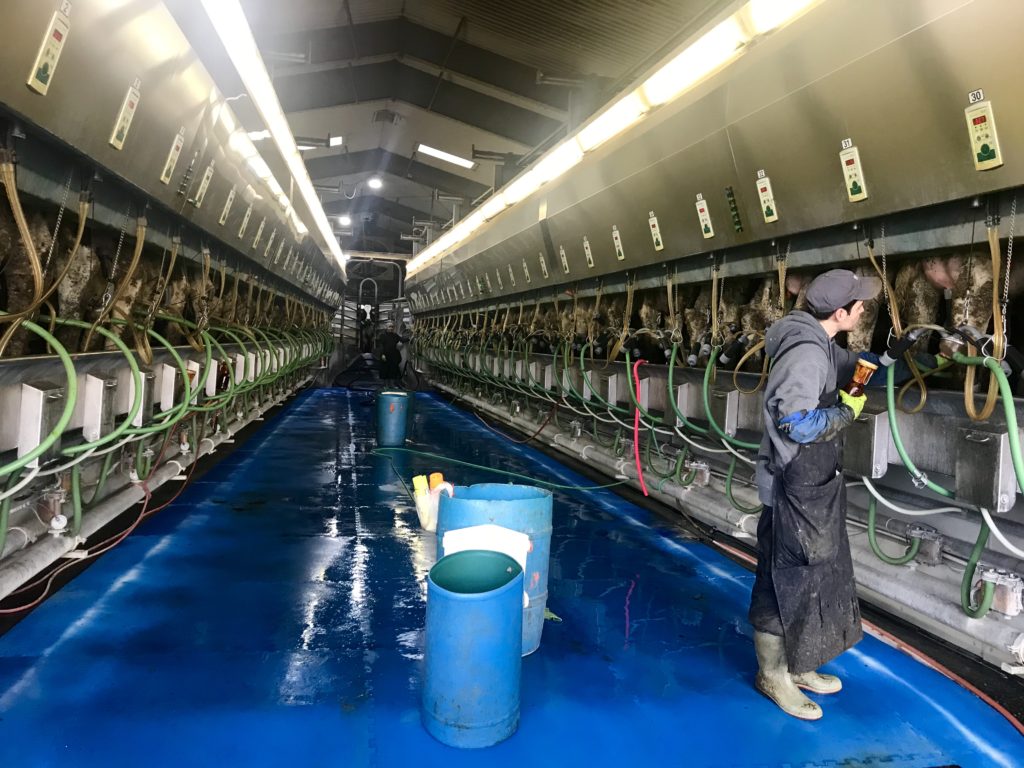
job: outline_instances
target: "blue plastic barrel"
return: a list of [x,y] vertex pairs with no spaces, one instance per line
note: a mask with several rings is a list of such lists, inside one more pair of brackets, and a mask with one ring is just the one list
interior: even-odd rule
[[503,553],[481,550],[467,550],[442,558],[431,570],[428,579],[425,643],[425,668],[421,704],[421,719],[427,731],[441,743],[460,748],[479,748],[493,745],[511,736],[518,727],[520,708],[522,605],[523,574],[518,562]]
[[404,444],[406,436],[410,398],[408,392],[394,391],[382,391],[377,396],[377,444],[381,447],[399,447]]
[[442,553],[444,532],[490,523],[528,534],[531,546],[527,557],[524,583],[530,604],[524,609],[522,654],[527,655],[538,649],[541,640],[547,596],[553,497],[550,491],[531,486],[511,484],[477,484],[470,486],[457,486],[453,498],[442,492],[439,502],[437,532],[438,553]]

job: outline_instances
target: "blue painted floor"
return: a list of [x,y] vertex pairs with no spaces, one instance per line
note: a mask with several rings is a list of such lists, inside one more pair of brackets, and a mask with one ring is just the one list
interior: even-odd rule
[[[252,440],[0,640],[0,763],[4,766],[447,766],[861,766],[1023,766],[1024,741],[1006,721],[972,694],[870,637],[828,667],[846,683],[840,695],[820,698],[826,719],[808,724],[785,716],[752,688],[755,665],[746,611],[752,575],[703,545],[680,540],[655,517],[605,491],[556,495],[549,608],[563,620],[547,623],[541,649],[524,660],[521,726],[509,741],[484,751],[464,752],[435,743],[420,727],[418,708],[426,572],[434,560],[434,537],[419,532],[415,512],[386,460],[367,454],[373,447],[372,410],[363,394],[336,389],[306,392]],[[420,395],[413,435],[419,447],[564,483],[591,484],[536,451],[511,444],[440,400]],[[435,467],[406,455],[395,462],[406,478]],[[469,471],[447,474],[465,485],[495,477]]]

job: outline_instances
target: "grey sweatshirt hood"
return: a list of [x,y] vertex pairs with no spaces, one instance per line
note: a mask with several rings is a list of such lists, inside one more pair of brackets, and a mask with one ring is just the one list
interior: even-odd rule
[[808,313],[803,311],[792,311],[770,326],[767,330],[765,352],[772,359],[778,358],[781,354],[794,345],[809,342],[814,342],[824,349],[828,347],[830,341],[821,323]]

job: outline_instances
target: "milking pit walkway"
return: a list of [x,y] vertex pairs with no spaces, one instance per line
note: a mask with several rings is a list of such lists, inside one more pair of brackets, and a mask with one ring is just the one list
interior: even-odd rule
[[[179,498],[0,639],[0,763],[7,766],[447,766],[824,766],[1024,766],[1024,740],[1007,721],[975,696],[904,654],[870,637],[828,666],[846,686],[837,696],[819,697],[826,715],[818,724],[790,719],[753,689],[755,662],[746,611],[753,575],[707,546],[686,539],[673,526],[606,490],[556,492],[548,607],[561,621],[547,621],[540,650],[523,661],[521,725],[510,740],[484,751],[459,751],[434,742],[420,726],[418,703],[427,572],[435,557],[434,537],[419,530],[415,510],[387,459],[370,453],[374,446],[373,412],[367,394],[340,389],[307,390]],[[412,434],[418,448],[570,485],[594,484],[537,451],[511,443],[436,397],[419,394]],[[435,465],[419,457],[400,453],[393,462],[405,478],[439,468],[459,484],[499,480],[494,474]]]

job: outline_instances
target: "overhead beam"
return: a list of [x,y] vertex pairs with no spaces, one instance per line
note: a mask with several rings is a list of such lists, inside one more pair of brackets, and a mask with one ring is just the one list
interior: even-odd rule
[[369,173],[386,173],[401,178],[409,179],[424,186],[472,200],[484,193],[489,188],[482,184],[400,155],[377,149],[311,158],[306,161],[307,170],[313,180]]
[[527,146],[535,146],[564,123],[448,81],[439,82],[437,77],[408,66],[396,60],[365,65],[341,71],[326,71],[277,78],[275,86],[285,112],[297,112],[369,101],[390,99],[410,104],[436,113]]
[[[505,91],[563,110],[568,109],[568,94],[565,89],[537,83],[537,68],[461,41],[455,46],[455,37],[419,25],[405,18],[358,24],[351,26],[338,26],[276,36],[260,40],[263,49],[292,50],[308,56],[308,66],[338,61],[346,62],[364,57],[399,54],[441,67],[445,65],[449,72],[465,75]],[[275,74],[288,74],[294,67],[286,65],[277,69]],[[580,76],[579,73],[561,72],[566,76]]]
[[407,54],[399,53],[388,53],[371,56],[366,56],[355,59],[344,59],[320,62],[313,64],[291,65],[275,70],[274,79],[339,70],[388,62],[395,62],[435,77],[443,76],[444,81],[451,83],[561,123],[569,119],[568,110],[558,108],[450,69],[444,70],[441,66]]
[[423,220],[428,219],[433,219],[440,222],[442,218],[429,213],[380,196],[370,194],[357,197],[352,200],[336,200],[325,203],[323,207],[327,215],[337,215],[341,214],[354,215],[365,213],[380,213],[396,221],[408,225],[410,231],[413,219]]

